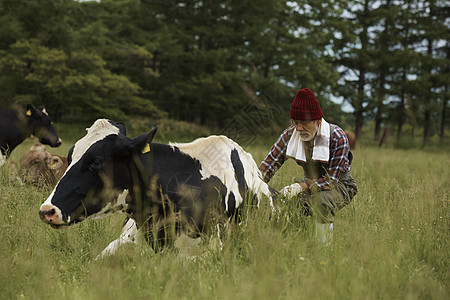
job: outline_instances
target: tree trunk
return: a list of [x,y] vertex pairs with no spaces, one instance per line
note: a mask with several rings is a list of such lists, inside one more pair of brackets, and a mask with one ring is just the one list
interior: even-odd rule
[[[433,98],[431,97],[432,93],[430,87],[427,91],[429,101],[428,99],[425,109],[424,116],[424,127],[423,144],[429,142],[431,134],[431,113]],[[427,54],[430,59],[432,58],[433,52],[432,46],[432,42],[431,38],[427,38],[428,43],[427,50]],[[431,75],[431,66],[427,66],[426,72],[430,77]]]
[[424,115],[424,129],[423,142],[424,144],[428,142],[429,142],[431,134],[431,110],[430,108],[426,108]]
[[360,71],[359,77],[358,88],[358,95],[357,106],[355,110],[355,133],[356,139],[360,139],[362,132],[363,121],[364,119],[363,114],[364,110],[363,106],[364,98],[365,74],[366,70],[363,64],[361,64],[360,67],[359,71]]
[[[402,84],[401,93],[400,98],[401,96],[401,99],[398,110],[398,121],[397,134],[397,138],[396,136],[397,141],[400,141],[403,126],[404,122],[404,116],[406,112],[406,97],[405,88],[403,84]],[[406,68],[403,68],[402,79],[402,83],[407,82],[406,81],[406,72],[407,72]]]
[[380,86],[377,104],[377,112],[375,118],[375,123],[374,140],[378,140],[380,135],[381,129],[381,125],[383,120],[382,116],[383,102],[385,92],[384,89],[384,74],[381,74],[382,78],[380,78]]
[[355,113],[355,135],[357,140],[361,135],[362,133],[363,119],[363,114],[362,110],[356,110]]
[[[446,82],[442,100],[443,104],[441,118],[440,134],[439,135],[440,139],[440,143],[443,144],[444,140],[444,135],[446,119],[447,100],[448,92],[448,85]],[[449,46],[450,48],[450,43],[447,43],[447,58],[450,58],[450,51]],[[450,65],[447,65],[447,71],[446,73],[448,74],[450,70]]]
[[446,118],[447,100],[446,96],[448,93],[448,85],[445,86],[444,97],[442,97],[443,104],[441,117],[440,132],[439,136],[440,138],[440,143],[443,144],[444,142],[444,137]]
[[398,121],[397,133],[396,136],[397,142],[400,141],[402,131],[404,120],[405,101],[405,94],[403,89],[402,88],[401,97],[401,101],[399,105],[398,112],[399,112]]
[[[358,62],[359,66],[358,92],[357,97],[358,97],[355,112],[355,133],[356,139],[360,138],[361,136],[364,117],[363,115],[364,109],[363,105],[365,96],[366,74],[366,63],[364,57],[360,57]],[[368,45],[368,25],[365,20],[362,23],[362,31],[360,35],[361,47],[362,53],[366,53]],[[367,0],[364,3],[364,8],[363,15],[368,17],[369,7],[369,1]]]
[[[379,78],[377,96],[376,95],[377,103],[377,112],[375,118],[375,122],[374,141],[378,140],[380,135],[382,122],[383,122],[383,113],[384,103],[383,103],[386,93],[385,84],[387,75],[389,71],[389,68],[386,61],[386,55],[389,55],[388,46],[389,34],[391,26],[391,22],[388,15],[384,20],[384,29],[379,38],[379,48],[378,48],[380,60],[379,65]],[[390,0],[387,0],[385,4],[387,10],[390,6]]]

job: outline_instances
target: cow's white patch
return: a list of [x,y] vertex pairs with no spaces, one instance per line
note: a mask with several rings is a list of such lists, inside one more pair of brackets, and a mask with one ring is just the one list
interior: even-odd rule
[[112,202],[108,202],[106,206],[101,210],[98,212],[87,217],[85,220],[89,220],[100,219],[104,218],[118,212],[125,213],[128,207],[128,206],[126,202],[126,198],[128,195],[128,191],[126,188],[124,191],[117,196],[115,201],[111,203]]
[[190,143],[168,143],[172,147],[177,147],[182,152],[200,161],[202,167],[201,174],[204,179],[214,176],[218,177],[228,189],[228,193],[225,200],[226,208],[228,210],[228,199],[230,190],[234,194],[236,201],[236,207],[240,206],[243,200],[239,192],[239,187],[235,175],[233,166],[231,160],[231,152],[234,148],[237,150],[244,169],[244,177],[249,189],[257,194],[259,200],[262,195],[269,197],[271,206],[272,203],[268,186],[263,180],[260,172],[252,156],[242,149],[240,145],[225,136],[211,136],[204,138],[200,138]]
[[71,165],[75,164],[93,144],[101,140],[102,140],[108,136],[113,134],[118,135],[120,129],[113,125],[106,119],[97,119],[91,127],[86,129],[88,133],[84,137],[77,141],[74,147],[72,155],[72,161]]
[[130,218],[123,227],[121,235],[115,240],[110,243],[96,258],[96,259],[111,255],[115,253],[120,246],[126,243],[131,243],[138,244],[143,241],[143,237],[140,230],[137,228],[137,224],[134,220]]
[[0,153],[0,167],[4,164],[6,163],[6,156],[5,158],[1,152]]

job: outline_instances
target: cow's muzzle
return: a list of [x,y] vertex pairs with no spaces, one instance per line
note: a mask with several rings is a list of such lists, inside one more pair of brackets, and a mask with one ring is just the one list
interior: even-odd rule
[[39,140],[40,143],[50,145],[48,146],[54,147],[58,147],[62,144],[62,140],[59,138],[52,135],[48,135],[41,137]]
[[53,205],[45,204],[41,206],[39,213],[41,220],[55,228],[59,228],[66,225],[66,223],[63,219],[63,215],[60,209]]

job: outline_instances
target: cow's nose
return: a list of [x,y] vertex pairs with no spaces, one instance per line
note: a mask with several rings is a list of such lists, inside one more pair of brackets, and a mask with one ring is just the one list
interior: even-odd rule
[[52,205],[42,205],[39,212],[39,217],[40,215],[41,220],[47,223],[57,225],[62,225],[65,223],[62,218],[62,214],[60,210],[56,207]]
[[62,143],[62,141],[60,137],[57,142],[57,146],[60,146]]
[[43,220],[46,220],[52,222],[52,219],[50,218],[54,217],[55,213],[55,209],[51,209],[49,210],[39,211],[40,218]]

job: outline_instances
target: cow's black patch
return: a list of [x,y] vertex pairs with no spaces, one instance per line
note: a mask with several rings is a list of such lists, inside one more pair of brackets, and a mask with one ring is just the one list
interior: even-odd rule
[[67,156],[68,164],[69,165],[70,165],[72,161],[72,157],[74,149],[74,146],[72,146],[69,151]]
[[228,217],[234,216],[233,215],[236,211],[236,201],[234,193],[231,190],[228,197],[228,206],[227,213]]
[[246,189],[247,191],[247,185],[245,179],[244,172],[244,168],[242,162],[236,149],[231,150],[231,161],[234,169],[235,177],[238,183],[239,192],[243,200],[244,198],[245,200]]

